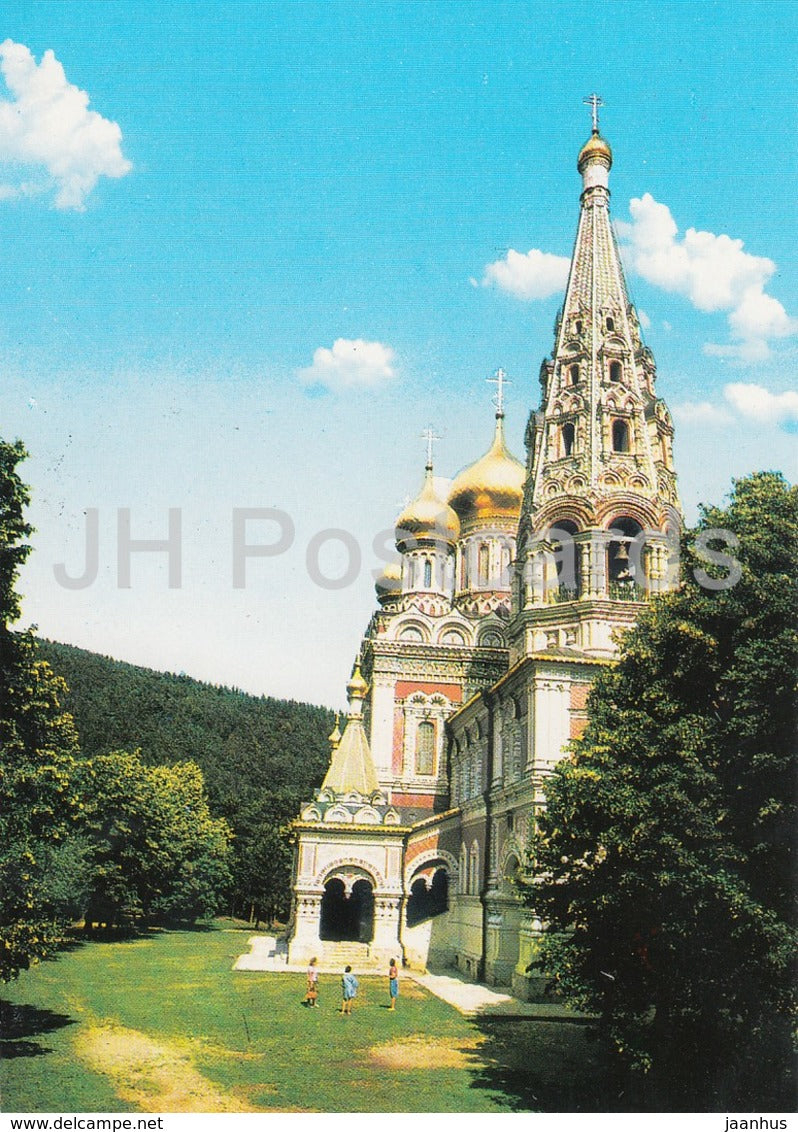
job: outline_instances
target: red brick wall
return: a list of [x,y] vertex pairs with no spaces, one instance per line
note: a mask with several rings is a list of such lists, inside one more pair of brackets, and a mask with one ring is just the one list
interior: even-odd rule
[[406,794],[391,790],[391,801],[394,806],[399,807],[408,807],[426,809],[433,809],[435,798],[435,794]]
[[581,716],[571,716],[570,721],[570,739],[580,739],[586,727],[587,719]]
[[587,721],[586,710],[585,712],[588,697],[591,687],[590,683],[574,683],[570,686],[570,739],[577,739],[581,737],[585,729]]
[[584,683],[572,683],[570,689],[570,707],[572,711],[581,711],[585,709],[591,685]]
[[392,769],[395,775],[400,775],[402,770],[403,751],[404,743],[404,714],[401,708],[396,708],[394,716],[392,760]]
[[439,693],[445,696],[453,703],[462,703],[462,688],[459,684],[451,683],[416,681],[397,681],[395,688],[395,696],[397,700],[403,700],[413,693],[419,691],[428,695]]

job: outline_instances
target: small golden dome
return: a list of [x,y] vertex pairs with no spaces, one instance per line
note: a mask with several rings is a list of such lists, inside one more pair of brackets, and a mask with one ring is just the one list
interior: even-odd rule
[[401,591],[402,573],[400,564],[392,562],[387,564],[382,570],[375,581],[375,587],[377,595],[380,600],[391,597]]
[[404,508],[395,523],[397,535],[396,543],[398,551],[403,552],[422,540],[455,545],[460,532],[460,524],[457,514],[436,492],[433,481],[432,466],[427,464],[424,485],[418,497]]
[[608,142],[595,130],[582,148],[579,154],[577,162],[577,168],[580,173],[590,159],[602,159],[608,169],[612,167],[612,152]]
[[341,734],[339,724],[339,717],[336,712],[335,725],[333,730],[328,737],[328,740],[333,748],[337,748],[341,739]]
[[449,494],[449,504],[455,511],[464,527],[505,519],[517,520],[520,516],[526,474],[524,465],[511,454],[505,445],[502,415],[497,415],[495,435],[490,449],[480,460],[462,470],[453,481]]
[[350,708],[353,701],[364,699],[368,691],[368,684],[363,677],[360,668],[360,662],[359,657],[355,664],[353,673],[347,686],[347,691],[350,702]]

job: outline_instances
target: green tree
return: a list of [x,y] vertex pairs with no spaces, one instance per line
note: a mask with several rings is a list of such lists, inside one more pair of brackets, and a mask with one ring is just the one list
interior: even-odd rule
[[86,761],[80,768],[81,788],[86,798],[85,831],[89,841],[90,880],[85,918],[87,926],[128,927],[137,923],[161,922],[168,919],[194,919],[214,912],[229,883],[230,833],[226,821],[210,817],[201,770],[193,763],[178,763],[171,767],[145,765],[137,753],[115,752]]
[[156,920],[194,920],[212,915],[219,910],[220,902],[231,884],[232,834],[226,820],[211,816],[201,769],[192,762],[182,762],[169,767],[148,767],[150,780],[157,797],[162,824],[161,835],[168,848],[168,868],[161,880],[162,892],[153,902],[151,913]]
[[0,978],[7,980],[50,952],[61,933],[57,904],[46,894],[46,873],[55,847],[64,842],[80,806],[72,782],[78,740],[71,718],[62,708],[66,687],[38,657],[32,632],[15,632],[11,627],[20,615],[20,600],[16,588],[17,575],[31,548],[25,541],[33,531],[23,515],[30,496],[16,469],[26,454],[21,443],[10,444],[0,440]]
[[[773,472],[737,481],[728,508],[702,508],[699,526],[684,539],[681,589],[652,602],[623,640],[618,664],[600,675],[590,696],[586,732],[556,769],[546,789],[547,805],[532,845],[530,868],[541,879],[526,886],[524,896],[549,923],[540,960],[571,1003],[599,1014],[603,1031],[622,1062],[644,1072],[655,1105],[699,1108],[780,1106],[789,1103],[790,1023],[796,1006],[792,978],[796,939],[794,884],[795,779],[798,537],[798,492]],[[708,567],[697,547],[710,529],[731,530],[740,542],[734,552],[743,572],[734,586],[709,588],[729,574],[723,563]]]
[[264,918],[270,926],[276,920],[286,920],[290,909],[293,853],[290,823],[298,811],[301,801],[294,793],[283,791],[265,795],[245,808],[238,816],[234,871],[234,901],[236,909],[244,916],[256,921]]

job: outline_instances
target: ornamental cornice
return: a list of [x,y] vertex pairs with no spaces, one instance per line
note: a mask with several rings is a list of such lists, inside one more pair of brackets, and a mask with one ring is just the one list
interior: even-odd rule
[[508,785],[492,788],[489,795],[493,816],[499,816],[508,810],[533,800],[535,791],[532,775],[525,771],[521,778]]

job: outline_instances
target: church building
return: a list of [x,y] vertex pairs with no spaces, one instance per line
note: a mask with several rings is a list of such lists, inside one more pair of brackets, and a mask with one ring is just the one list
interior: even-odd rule
[[675,584],[670,551],[680,525],[669,410],[655,393],[655,363],[629,298],[609,214],[611,149],[599,132],[594,98],[592,135],[577,156],[582,185],[578,230],[552,353],[540,366],[540,405],[529,414],[524,462],[510,453],[504,437],[503,372],[498,370],[495,425],[486,453],[455,476],[445,496],[435,488],[431,433],[422,490],[396,519],[397,566],[387,566],[377,584],[377,602],[348,685],[349,711],[331,736],[331,761],[323,784],[295,822],[296,854],[289,962],[303,964],[316,955],[323,964],[384,968],[391,957],[416,968],[451,967],[527,998],[538,989],[530,970],[542,924],[519,900],[514,886],[552,768],[584,728],[587,694],[599,668],[612,663],[620,633],[633,624],[644,601]]

